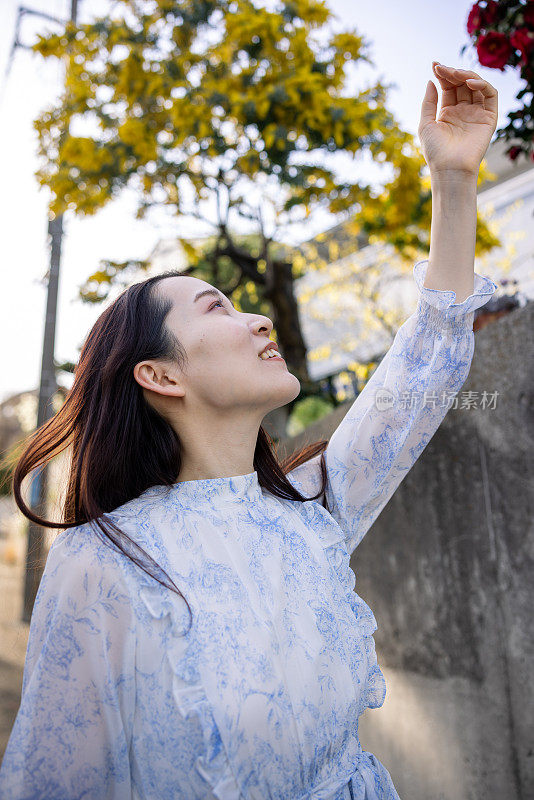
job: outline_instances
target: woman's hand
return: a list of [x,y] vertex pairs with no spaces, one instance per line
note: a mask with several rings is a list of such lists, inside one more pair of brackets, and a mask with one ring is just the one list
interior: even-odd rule
[[434,61],[433,69],[443,91],[440,113],[436,120],[438,93],[433,81],[429,81],[423,98],[420,122],[418,130],[424,157],[430,169],[431,175],[455,174],[477,177],[481,161],[485,154],[497,125],[498,109],[498,93],[494,87],[474,72],[446,67]]

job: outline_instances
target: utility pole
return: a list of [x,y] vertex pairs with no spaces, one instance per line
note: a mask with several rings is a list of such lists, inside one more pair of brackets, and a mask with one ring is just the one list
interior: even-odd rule
[[[63,232],[63,215],[49,218],[48,227],[48,234],[50,238],[50,264],[48,273],[46,313],[44,331],[37,417],[37,429],[54,415],[52,401],[57,389],[56,373],[54,359],[58,288],[59,284],[61,251]],[[43,570],[44,540],[44,529],[30,520],[28,524],[25,582],[22,621],[29,623]],[[48,471],[46,466],[34,470],[31,479],[30,507],[33,511],[42,516],[46,514],[46,502],[48,483],[47,477]],[[18,47],[27,47],[17,40],[19,23],[23,14],[32,14],[59,22],[61,21],[45,13],[22,7],[18,9],[17,24],[12,52]],[[70,21],[76,24],[78,0],[71,0],[70,13]]]

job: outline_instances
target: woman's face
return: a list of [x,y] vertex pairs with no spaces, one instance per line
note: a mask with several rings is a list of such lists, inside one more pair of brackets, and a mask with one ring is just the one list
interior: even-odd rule
[[157,285],[159,292],[172,299],[173,305],[164,322],[180,342],[188,355],[183,373],[178,365],[174,365],[173,376],[177,384],[184,392],[184,409],[196,410],[202,407],[223,412],[252,411],[259,421],[271,410],[283,406],[299,395],[300,383],[297,377],[290,373],[283,359],[262,360],[259,356],[269,341],[273,325],[269,318],[255,313],[247,313],[236,310],[229,299],[213,286],[192,276],[166,278]]

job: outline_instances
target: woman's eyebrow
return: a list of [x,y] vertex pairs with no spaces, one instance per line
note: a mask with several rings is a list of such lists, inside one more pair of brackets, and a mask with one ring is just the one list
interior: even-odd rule
[[223,294],[215,289],[211,288],[209,289],[202,290],[195,295],[193,302],[195,302],[202,297],[208,295],[212,295],[218,298],[223,302],[225,301],[229,303],[233,308],[233,305],[229,299]]

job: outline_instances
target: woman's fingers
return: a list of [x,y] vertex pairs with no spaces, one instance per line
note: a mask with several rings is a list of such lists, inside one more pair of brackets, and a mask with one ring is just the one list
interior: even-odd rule
[[[463,76],[459,75],[460,70],[437,64],[435,70],[437,74],[443,76],[446,80],[447,88],[452,93],[446,97],[445,105],[450,105],[456,102],[472,102],[472,97],[471,92],[465,82],[467,75]],[[470,77],[474,77],[476,73],[470,73]]]
[[462,101],[467,102],[471,102],[471,93],[466,84],[458,79],[454,77],[454,68],[446,67],[437,62],[433,62],[433,66],[434,72],[440,83],[443,93],[441,107],[453,106]]
[[432,64],[434,72],[436,76],[440,82],[442,89],[446,89],[455,88],[455,84],[449,79],[451,72],[450,68],[445,67],[437,62],[433,61]]
[[[485,109],[497,114],[498,104],[498,94],[496,89],[488,82],[483,79],[475,72],[471,70],[465,70],[449,67],[433,62],[434,71],[444,91],[444,100],[442,105],[452,105],[454,96],[457,102],[463,101],[472,102],[471,91],[479,101],[483,98]],[[454,92],[455,94],[448,94]]]
[[479,92],[483,95],[485,109],[490,111],[497,115],[498,111],[498,92],[490,83],[482,79],[467,79],[466,82],[472,91]]

